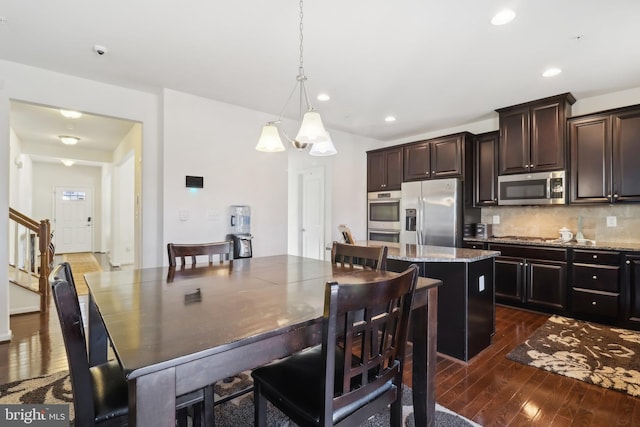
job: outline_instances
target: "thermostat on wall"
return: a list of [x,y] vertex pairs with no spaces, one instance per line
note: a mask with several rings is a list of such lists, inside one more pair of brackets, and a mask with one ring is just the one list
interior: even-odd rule
[[191,188],[203,188],[203,177],[201,176],[186,176],[186,187]]

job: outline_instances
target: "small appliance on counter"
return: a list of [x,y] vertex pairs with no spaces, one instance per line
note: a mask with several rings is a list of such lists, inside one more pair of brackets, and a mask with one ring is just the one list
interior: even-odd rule
[[477,223],[476,225],[475,223],[476,229],[475,236],[482,239],[486,239],[492,237],[493,235],[492,224],[482,223]]
[[230,207],[230,232],[227,236],[227,240],[232,240],[234,246],[233,255],[234,259],[245,258],[252,258],[252,239],[253,237],[250,232],[251,215],[249,206],[239,205],[235,205]]

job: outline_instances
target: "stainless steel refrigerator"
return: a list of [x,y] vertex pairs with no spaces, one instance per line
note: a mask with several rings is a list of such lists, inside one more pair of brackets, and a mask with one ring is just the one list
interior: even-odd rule
[[401,208],[401,213],[403,220],[400,237],[400,243],[454,247],[459,246],[462,240],[463,228],[463,203],[462,182],[458,179],[453,178],[449,179],[440,179],[402,183]]

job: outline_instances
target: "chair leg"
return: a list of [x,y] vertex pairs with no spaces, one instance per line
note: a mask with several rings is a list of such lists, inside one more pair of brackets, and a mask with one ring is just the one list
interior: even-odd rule
[[177,410],[176,419],[176,423],[177,427],[187,427],[188,423],[187,421],[188,419],[188,408],[185,408]]
[[390,427],[402,427],[402,395],[401,384],[397,391],[397,396],[395,401],[391,403],[390,408]]
[[214,398],[214,385],[210,385],[204,388],[203,414],[203,418],[204,426],[209,427],[215,427]]
[[254,427],[266,427],[266,412],[267,406],[266,399],[262,397],[260,391],[261,387],[258,383],[254,383]]

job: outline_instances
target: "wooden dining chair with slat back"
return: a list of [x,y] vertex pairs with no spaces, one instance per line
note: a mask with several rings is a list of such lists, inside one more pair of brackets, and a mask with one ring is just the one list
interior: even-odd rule
[[351,267],[358,266],[375,270],[379,270],[386,271],[387,254],[388,250],[387,246],[365,246],[340,243],[334,241],[331,252],[331,262],[338,265]]
[[[87,350],[87,344],[78,297],[73,285],[65,277],[72,278],[70,267],[66,264],[57,266],[49,276],[53,298],[59,319],[68,362],[73,395],[75,426],[128,426],[128,382],[118,361],[113,360],[94,366],[90,365]],[[213,425],[213,389],[209,387],[176,398],[176,420],[178,426],[187,426],[187,412],[193,408],[193,426]]]
[[[330,282],[325,285],[325,295],[321,345],[305,350],[253,371],[255,426],[266,427],[266,400],[268,400],[301,427],[352,426],[360,426],[370,417],[390,406],[390,424],[394,427],[400,427],[402,418],[402,379],[410,313],[418,275],[418,267],[414,264],[401,274],[391,278],[382,278],[362,283],[340,283]],[[365,312],[361,321],[356,319],[360,312]]]
[[222,241],[220,242],[193,244],[184,244],[168,243],[167,248],[170,267],[177,267],[177,259],[181,259],[181,268],[185,268],[185,258],[191,257],[191,266],[195,268],[197,256],[208,256],[209,265],[213,264],[213,256],[218,255],[221,264],[226,260],[233,260],[233,241]]

